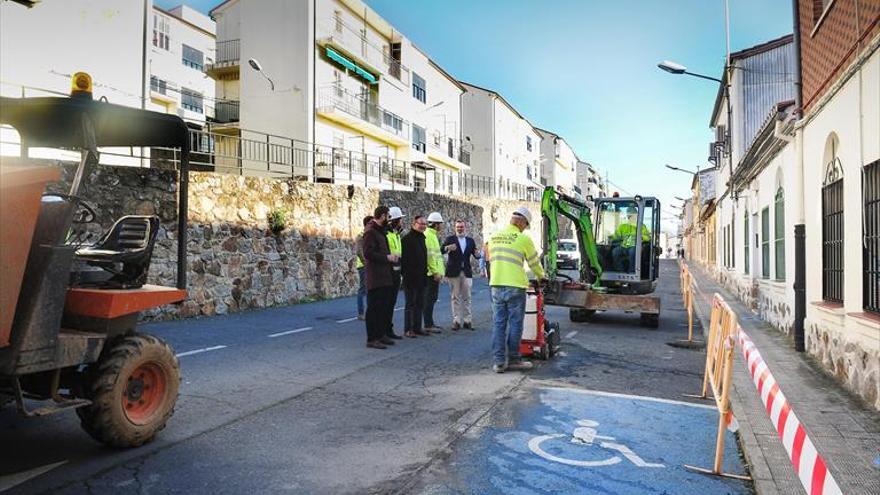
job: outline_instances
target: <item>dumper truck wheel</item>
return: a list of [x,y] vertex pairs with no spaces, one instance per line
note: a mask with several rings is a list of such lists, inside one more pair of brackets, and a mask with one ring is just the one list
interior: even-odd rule
[[86,396],[94,402],[89,406],[77,409],[83,429],[96,440],[114,447],[137,447],[152,440],[157,432],[163,428],[173,412],[178,395],[180,377],[178,360],[170,346],[159,338],[145,334],[130,334],[108,343],[98,362],[87,370]]

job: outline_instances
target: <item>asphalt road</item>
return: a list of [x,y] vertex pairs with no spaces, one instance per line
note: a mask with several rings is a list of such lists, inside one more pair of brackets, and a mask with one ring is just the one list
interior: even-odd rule
[[[565,308],[549,308],[548,317],[562,322],[562,353],[529,373],[491,373],[489,290],[481,279],[474,286],[475,331],[445,331],[442,335],[404,340],[386,350],[366,349],[363,322],[356,320],[353,297],[206,319],[144,324],[140,330],[164,337],[180,355],[183,382],[175,415],[153,443],[134,450],[115,450],[96,444],[80,429],[74,412],[24,421],[9,408],[0,410],[0,489],[16,483],[7,493],[115,493],[122,490],[140,493],[414,493],[521,493],[550,492],[660,493],[684,486],[694,493],[747,493],[750,487],[740,482],[718,485],[714,478],[682,473],[681,462],[709,465],[717,413],[706,408],[680,405],[682,394],[699,391],[704,354],[664,345],[686,335],[675,263],[663,262],[660,289],[663,307],[659,330],[640,328],[637,315],[610,312],[598,314],[591,323],[570,323]],[[617,447],[598,448],[594,457],[618,458],[614,468],[571,467],[548,459],[527,448],[527,439],[550,432],[540,450],[553,458],[582,455],[560,440],[578,425],[569,422],[587,419],[601,421],[599,433],[645,457],[644,468]],[[439,324],[449,327],[449,293],[444,287],[435,315]],[[742,471],[733,440],[729,442],[728,469]],[[644,480],[646,468],[665,473],[654,483]],[[670,402],[647,401],[633,396],[660,398]],[[396,326],[401,327],[402,311],[395,311]]]

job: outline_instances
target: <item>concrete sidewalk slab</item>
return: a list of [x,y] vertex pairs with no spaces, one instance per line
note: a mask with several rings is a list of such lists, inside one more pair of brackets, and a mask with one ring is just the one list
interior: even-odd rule
[[[828,376],[810,356],[794,351],[793,342],[750,311],[733,295],[712,279],[699,267],[688,264],[697,285],[696,309],[704,328],[708,328],[712,293],[720,293],[738,315],[740,325],[757,347],[829,469],[844,493],[880,494],[880,470],[873,462],[880,452],[880,413],[874,411]],[[731,401],[734,413],[740,425],[740,440],[759,494],[801,494],[805,492],[752,381],[741,354],[737,351],[733,378],[734,386]]]

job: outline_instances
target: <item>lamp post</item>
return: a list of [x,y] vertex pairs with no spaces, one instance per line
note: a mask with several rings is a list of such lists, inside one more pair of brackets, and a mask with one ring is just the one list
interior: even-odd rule
[[673,170],[683,172],[689,174],[693,176],[697,175],[699,173],[699,169],[695,172],[677,167],[667,164],[665,164],[665,167],[671,170]]
[[270,88],[274,93],[275,87],[273,80],[262,70],[261,64],[254,57],[248,60],[250,67],[263,76],[270,84]]

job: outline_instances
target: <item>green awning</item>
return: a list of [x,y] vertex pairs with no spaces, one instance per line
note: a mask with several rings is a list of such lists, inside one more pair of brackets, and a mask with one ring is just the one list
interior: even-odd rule
[[325,52],[327,57],[345,67],[372,84],[376,84],[378,81],[377,77],[351,60],[329,47],[325,47]]

